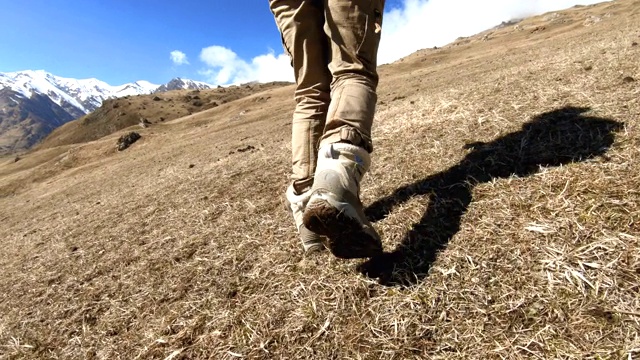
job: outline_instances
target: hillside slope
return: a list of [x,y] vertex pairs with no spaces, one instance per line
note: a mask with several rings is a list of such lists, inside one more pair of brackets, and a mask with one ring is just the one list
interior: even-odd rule
[[280,87],[288,84],[281,82],[272,82],[274,83],[234,86],[223,88],[195,90],[163,90],[163,92],[147,95],[129,96],[122,98],[106,100],[97,110],[83,117],[59,127],[46,138],[36,147],[40,149],[86,142],[98,139],[121,129],[138,124],[141,119],[147,119],[151,124],[172,120],[208,109],[272,88]]
[[342,261],[325,254],[304,259],[281,195],[288,181],[293,86],[274,88],[197,113],[139,130],[143,138],[122,153],[115,150],[116,139],[128,129],[91,142],[49,147],[0,164],[0,358],[167,359],[307,359],[634,358],[640,354],[640,227],[640,0],[623,0],[531,18],[435,49],[426,49],[380,69],[379,105],[374,128],[374,165],[361,186],[368,215],[382,234],[386,255],[366,261]]

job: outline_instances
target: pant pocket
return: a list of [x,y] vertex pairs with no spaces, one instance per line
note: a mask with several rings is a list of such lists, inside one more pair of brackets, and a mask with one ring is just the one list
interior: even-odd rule
[[373,0],[368,1],[369,7],[366,11],[364,30],[362,33],[362,38],[357,50],[358,57],[373,65],[374,68],[376,65],[377,55],[379,44],[381,37],[384,6],[384,0]]

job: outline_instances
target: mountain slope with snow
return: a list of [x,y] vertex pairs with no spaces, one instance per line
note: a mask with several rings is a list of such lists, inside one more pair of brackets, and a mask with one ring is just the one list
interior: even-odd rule
[[0,87],[10,89],[26,98],[30,98],[34,94],[46,95],[57,104],[62,106],[65,102],[78,108],[86,114],[96,109],[105,99],[130,95],[149,94],[159,87],[158,85],[143,81],[116,86],[112,86],[95,78],[87,79],[76,79],[59,77],[42,70],[27,70],[18,72],[0,73]]
[[48,96],[36,93],[27,99],[23,94],[5,88],[0,90],[0,154],[13,152],[29,148],[40,141],[48,134],[58,127],[84,114],[75,107],[67,105],[63,106],[56,103]]
[[207,83],[191,80],[186,79],[182,79],[178,77],[173,79],[169,82],[157,88],[154,92],[157,93],[169,91],[174,90],[202,90],[211,88],[211,85],[207,84]]
[[147,81],[141,81],[115,86],[94,78],[86,79],[77,79],[60,77],[42,70],[27,70],[15,72],[0,73],[0,153],[23,150],[29,148],[47,135],[54,129],[67,122],[92,112],[99,108],[106,100],[120,97],[142,95],[179,89],[203,90],[212,87],[208,84],[192,80],[176,78],[161,86]]

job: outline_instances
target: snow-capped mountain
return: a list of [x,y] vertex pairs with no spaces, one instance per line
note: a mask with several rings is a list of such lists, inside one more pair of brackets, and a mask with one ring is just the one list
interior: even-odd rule
[[63,107],[67,104],[77,108],[85,114],[89,113],[101,105],[103,101],[109,98],[131,95],[149,94],[159,87],[158,85],[143,81],[116,86],[112,86],[95,78],[87,79],[77,79],[58,77],[42,70],[28,70],[18,72],[0,73],[0,88],[8,88],[26,98],[30,98],[35,94],[45,95],[58,105]]
[[162,85],[155,90],[156,93],[169,91],[174,90],[188,89],[191,90],[199,90],[208,89],[212,86],[203,82],[185,79],[178,78],[173,79],[166,84]]
[[209,84],[191,80],[177,78],[161,86],[145,81],[138,81],[117,86],[113,86],[95,78],[87,79],[76,79],[59,77],[42,70],[28,70],[24,71],[0,73],[0,153],[26,149],[38,142],[58,126],[94,111],[107,99],[181,89],[203,89],[212,88]]

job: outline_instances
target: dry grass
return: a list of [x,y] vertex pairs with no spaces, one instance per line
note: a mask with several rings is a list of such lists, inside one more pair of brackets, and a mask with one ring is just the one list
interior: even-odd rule
[[[261,84],[247,84],[201,90],[175,90],[157,94],[133,96],[107,100],[95,111],[74,121],[68,123],[56,129],[35,148],[38,150],[72,144],[84,143],[104,137],[122,129],[139,124],[143,118],[151,124],[156,124],[180,118],[238,100],[251,95],[287,85],[289,83],[279,82]],[[260,101],[269,101],[264,96]]]
[[374,166],[362,186],[367,212],[384,237],[385,257],[366,261],[341,261],[324,254],[303,259],[288,213],[282,209],[281,195],[287,183],[292,87],[274,89],[194,115],[141,130],[142,139],[120,154],[114,148],[118,133],[98,141],[28,154],[20,161],[0,164],[0,238],[4,240],[0,255],[0,359],[28,358],[171,359],[299,358],[303,359],[544,358],[626,359],[640,357],[640,186],[639,83],[624,78],[640,79],[640,28],[640,1],[619,1],[530,19],[518,24],[469,38],[442,49],[423,51],[381,69],[380,104],[375,127]]

